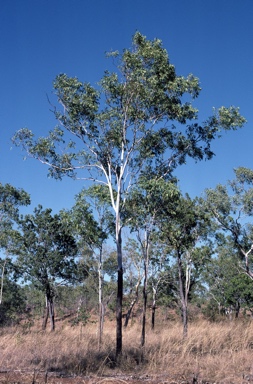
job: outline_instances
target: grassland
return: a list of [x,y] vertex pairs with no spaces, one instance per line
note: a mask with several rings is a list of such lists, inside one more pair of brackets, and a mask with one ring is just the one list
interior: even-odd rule
[[[107,320],[104,331],[103,346],[98,350],[97,333],[97,324],[91,324],[73,327],[66,323],[57,323],[57,328],[54,333],[42,332],[35,327],[25,331],[23,327],[11,328],[1,328],[0,333],[0,366],[2,371],[9,372],[17,371],[22,372],[44,372],[74,375],[81,377],[94,377],[106,383],[105,378],[111,377],[118,382],[140,382],[152,381],[158,383],[240,383],[253,382],[253,322],[248,320],[228,321],[213,323],[203,320],[189,324],[189,334],[187,339],[182,339],[182,326],[179,322],[163,323],[154,331],[147,329],[147,338],[143,361],[141,361],[142,352],[140,348],[140,324],[137,322],[124,330],[124,337],[123,341],[124,349],[122,358],[119,364],[115,365],[113,357],[114,353],[115,326],[114,321]],[[58,379],[57,384],[62,382]]]

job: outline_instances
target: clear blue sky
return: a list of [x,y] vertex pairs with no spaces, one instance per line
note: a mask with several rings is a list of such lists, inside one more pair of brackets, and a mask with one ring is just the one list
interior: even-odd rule
[[240,166],[253,167],[252,154],[253,130],[253,0],[64,0],[0,0],[0,51],[1,55],[0,66],[0,182],[23,188],[32,195],[32,208],[40,203],[45,207],[52,207],[55,211],[72,206],[75,194],[83,187],[83,183],[67,179],[59,181],[48,179],[46,167],[34,160],[22,160],[24,155],[19,148],[13,147],[10,139],[16,130],[26,126],[38,135],[44,136],[56,124],[46,97],[51,94],[53,80],[57,74],[62,73],[78,77],[93,84],[99,80],[109,63],[104,55],[105,51],[122,49],[130,46],[132,36],[137,29],[149,38],[160,38],[168,51],[171,63],[175,65],[178,75],[186,75],[191,72],[201,80],[202,92],[195,104],[200,110],[200,121],[212,114],[212,107],[228,106],[232,105],[239,106],[242,113],[249,122],[241,131],[227,133],[212,146],[217,156],[211,161],[197,164],[190,162],[177,172],[182,190],[189,193],[193,196],[201,194],[204,189],[233,178],[233,168]]

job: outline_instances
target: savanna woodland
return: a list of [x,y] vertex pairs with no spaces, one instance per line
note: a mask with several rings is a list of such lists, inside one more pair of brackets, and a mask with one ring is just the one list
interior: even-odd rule
[[24,151],[26,157],[36,159],[47,167],[49,176],[59,180],[66,176],[80,182],[80,191],[71,210],[64,207],[55,215],[52,208],[39,206],[28,214],[22,214],[23,207],[30,204],[29,191],[7,184],[0,184],[0,244],[1,248],[0,271],[0,325],[1,365],[6,377],[17,368],[22,373],[24,382],[50,382],[59,373],[72,378],[73,382],[150,381],[163,383],[246,382],[253,380],[252,352],[253,344],[253,268],[252,264],[253,242],[253,170],[241,167],[235,170],[234,179],[195,198],[181,192],[178,186],[177,169],[191,158],[196,161],[213,160],[212,142],[221,138],[223,132],[241,129],[246,122],[235,106],[213,108],[213,115],[199,123],[198,111],[193,105],[201,90],[198,79],[191,74],[186,77],[179,76],[160,40],[151,41],[136,31],[130,49],[107,53],[115,71],[105,71],[102,78],[95,86],[60,73],[52,84],[57,102],[49,105],[56,118],[56,126],[38,138],[27,128],[19,129],[12,138],[13,143]]

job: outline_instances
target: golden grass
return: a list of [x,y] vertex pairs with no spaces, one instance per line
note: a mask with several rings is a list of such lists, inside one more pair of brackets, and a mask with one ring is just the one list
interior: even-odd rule
[[31,329],[30,333],[25,334],[19,329],[1,329],[0,340],[0,365],[2,369],[16,369],[44,370],[88,375],[93,374],[98,376],[123,374],[160,376],[179,377],[186,378],[199,383],[206,382],[239,383],[253,379],[253,323],[240,321],[217,323],[210,323],[204,320],[189,325],[189,338],[182,340],[182,325],[178,323],[165,323],[162,328],[153,332],[148,328],[143,362],[141,359],[142,352],[140,348],[140,325],[136,324],[124,330],[123,344],[124,348],[122,359],[116,367],[114,361],[115,333],[115,322],[106,322],[102,349],[98,352],[97,333],[97,327],[94,323],[82,328],[65,325],[53,333],[44,333]]

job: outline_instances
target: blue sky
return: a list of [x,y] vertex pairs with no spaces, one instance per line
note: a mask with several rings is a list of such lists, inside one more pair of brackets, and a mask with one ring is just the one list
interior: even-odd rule
[[213,160],[196,164],[191,161],[176,172],[183,192],[189,192],[191,196],[200,195],[203,190],[233,178],[233,168],[244,166],[252,168],[253,118],[252,114],[253,106],[253,0],[68,0],[0,0],[0,50],[1,54],[0,67],[0,182],[23,188],[31,194],[32,207],[42,204],[45,208],[50,207],[57,211],[62,208],[70,208],[73,204],[75,194],[86,184],[66,179],[59,181],[47,178],[47,168],[31,158],[23,162],[24,153],[18,148],[12,146],[10,138],[20,128],[27,127],[42,137],[56,125],[47,98],[52,93],[52,83],[56,75],[64,73],[94,84],[98,81],[109,64],[103,53],[112,50],[119,50],[130,47],[132,35],[138,30],[150,39],[160,38],[168,51],[171,63],[175,65],[178,76],[192,73],[200,79],[202,91],[194,105],[198,108],[201,121],[211,115],[213,107],[228,106],[233,105],[238,106],[248,122],[244,128],[236,132],[229,132],[214,143],[213,148],[216,156]]

